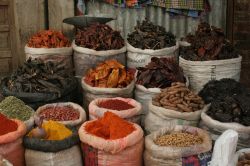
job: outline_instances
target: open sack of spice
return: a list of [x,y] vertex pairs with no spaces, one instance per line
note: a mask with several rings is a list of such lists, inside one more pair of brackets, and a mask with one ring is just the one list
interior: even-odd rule
[[42,117],[44,120],[45,121],[51,120],[56,121],[68,126],[74,126],[76,127],[80,125],[84,122],[86,121],[86,113],[84,109],[79,105],[75,103],[70,102],[67,102],[63,103],[59,103],[47,104],[38,108],[36,112],[36,115]]
[[250,148],[245,148],[247,149],[242,149],[237,152],[235,158],[235,160],[236,166],[246,166],[250,165]]
[[32,128],[34,124],[34,120],[33,116],[35,112],[34,111],[32,108],[26,105],[25,104],[24,102],[17,98],[13,96],[8,96],[10,97],[6,97],[3,101],[0,102],[0,113],[1,113],[11,119],[17,119],[23,122],[26,126],[28,131]]
[[142,166],[142,156],[144,144],[143,143],[143,131],[140,126],[134,123],[129,122],[123,119],[111,112],[105,112],[104,116],[99,119],[86,122],[80,127],[79,132],[80,139],[82,143],[82,150],[85,157],[85,165],[97,165],[116,166],[121,164],[129,166]]
[[75,40],[72,45],[74,52],[74,59],[75,69],[76,75],[80,77],[85,74],[91,68],[95,67],[95,65],[99,63],[108,59],[115,59],[121,63],[121,64],[126,65],[126,59],[125,55],[126,51],[126,47],[123,39],[119,31],[114,30],[110,27],[108,25],[95,23],[87,27],[77,29]]
[[97,98],[123,97],[128,98],[133,96],[134,82],[134,75],[128,71],[126,69],[124,65],[120,64],[117,60],[111,59],[112,60],[107,60],[99,64],[94,68],[89,70],[87,74],[82,79],[82,87],[84,91],[84,98],[85,106],[88,107],[89,103],[93,100]]
[[63,66],[69,70],[73,70],[72,56],[73,52],[70,41],[64,36],[62,32],[54,30],[42,30],[35,34],[29,39],[27,44],[25,48],[26,59],[39,59],[45,62],[49,62],[48,61],[60,63]]
[[8,77],[4,78],[4,79],[1,83],[1,91],[4,96],[14,96],[20,99],[33,108],[36,109],[38,106],[57,101],[61,101],[65,100],[72,101],[73,97],[71,99],[71,93],[75,91],[77,85],[77,81],[74,77],[69,71],[59,64],[51,62],[47,62],[45,63],[38,59],[34,60],[29,59],[20,67],[15,71]]
[[6,159],[10,162],[15,166],[23,166],[25,165],[24,161],[24,148],[22,144],[22,140],[27,130],[25,125],[22,121],[14,119],[10,119],[5,116],[1,113],[0,114],[0,156],[1,156]]
[[173,123],[177,125],[184,125],[197,126],[200,120],[201,115],[202,111],[207,110],[207,107],[201,97],[192,91],[187,88],[184,83],[175,82],[170,85],[172,86],[161,90],[161,93],[156,95],[149,104],[149,112],[145,119],[145,129],[148,134],[161,128],[167,126]]
[[138,67],[137,70],[135,95],[135,99],[142,104],[143,108],[143,115],[146,115],[148,112],[148,105],[149,103],[155,95],[160,93],[162,88],[163,89],[171,86],[171,83],[175,82],[179,82],[186,83],[187,88],[188,86],[188,78],[184,77],[182,69],[179,67],[178,63],[175,58],[167,57],[169,58],[161,58],[153,57],[152,59],[151,57],[151,62],[149,63],[144,67]]
[[175,166],[187,166],[206,165],[211,160],[211,156],[212,142],[210,137],[207,132],[201,129],[194,127],[188,126],[172,125],[167,127],[159,129],[156,131],[145,137],[145,141],[144,162],[145,166],[164,166],[168,165]]
[[140,125],[140,121],[141,117],[140,117],[142,109],[142,107],[140,103],[130,98],[125,98],[118,97],[114,98],[99,98],[92,101],[89,105],[89,109],[90,119],[93,120],[98,119],[103,117],[106,112],[111,112],[117,115],[122,118],[132,122],[136,123]]
[[76,128],[72,127],[68,127],[58,122],[50,120],[45,122],[42,117],[36,116],[35,121],[36,127],[29,132],[24,138],[24,145],[26,149],[25,152],[25,159],[26,165],[34,166],[45,165],[45,163],[53,163],[56,165],[73,165],[80,166],[82,165],[82,161],[80,149],[78,145],[79,141],[79,137]]
[[201,127],[207,130],[211,133],[213,140],[216,140],[221,133],[228,129],[232,129],[238,132],[239,134],[238,148],[245,148],[249,147],[250,143],[250,91],[240,83],[234,80],[230,79],[224,79],[218,80],[211,81],[205,85],[204,89],[198,93],[202,96],[206,103],[212,103],[206,112],[205,110],[201,115],[202,120],[200,124]]
[[241,62],[242,58],[235,50],[232,44],[227,40],[225,35],[222,29],[215,27],[203,22],[199,24],[195,34],[190,34],[186,36],[183,40],[187,42],[184,46],[180,48],[180,56],[179,60],[180,64],[184,71],[184,74],[190,77],[190,82],[191,88],[198,92],[209,80],[215,79],[230,78],[234,79],[238,81],[240,77],[241,67]]
[[127,62],[128,68],[132,69],[136,69],[138,67],[142,67],[148,64],[153,56],[162,57],[170,57],[168,56],[174,57],[177,59],[178,42],[176,42],[175,36],[170,32],[166,32],[165,28],[157,25],[155,25],[147,20],[145,20],[141,22],[143,23],[137,22],[135,29],[134,27],[135,31],[129,34],[128,33],[127,44],[126,42],[128,52],[127,55]]

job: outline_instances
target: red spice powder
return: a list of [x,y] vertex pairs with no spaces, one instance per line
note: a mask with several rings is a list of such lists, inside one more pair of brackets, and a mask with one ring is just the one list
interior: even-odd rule
[[1,136],[6,134],[17,130],[18,126],[15,122],[9,119],[2,114],[0,112],[0,136]]
[[113,99],[109,100],[103,101],[98,104],[99,107],[113,110],[117,110],[120,111],[134,108],[135,107],[131,105],[124,101],[116,99],[111,100]]
[[132,124],[116,115],[115,114],[110,112],[106,112],[104,115],[104,117],[89,123],[85,126],[85,130],[89,133],[102,138],[107,139],[113,140],[123,138],[130,134],[131,133],[135,130],[135,128]]

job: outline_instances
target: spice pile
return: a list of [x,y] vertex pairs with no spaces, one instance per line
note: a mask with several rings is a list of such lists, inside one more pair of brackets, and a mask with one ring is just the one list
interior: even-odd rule
[[104,116],[101,118],[97,120],[93,121],[89,123],[85,126],[85,130],[89,133],[98,137],[102,137],[101,138],[113,140],[123,138],[125,137],[134,131],[135,131],[135,128],[132,123],[128,122],[125,120],[124,120],[118,116],[110,112],[105,112]]
[[110,27],[109,26],[104,24],[100,24],[96,23],[88,27],[80,29],[77,30],[75,42],[77,46],[85,47],[86,48],[93,49],[98,51],[105,50],[120,49],[125,46],[124,41],[124,40],[121,36],[120,32],[119,31],[115,31]]
[[68,106],[63,106],[65,107],[59,106],[55,106],[57,107],[48,107],[43,110],[39,113],[39,116],[42,117],[47,120],[60,121],[68,121],[75,120],[79,119],[80,115],[81,114],[77,111],[73,109],[75,108]]
[[66,47],[70,47],[70,41],[62,34],[63,33],[58,31],[52,30],[43,30],[32,36],[29,40],[27,45],[29,46],[27,47],[40,48],[57,48]]
[[185,132],[173,132],[175,133],[167,134],[163,135],[156,138],[158,139],[154,140],[155,144],[156,144],[160,146],[166,146],[183,147],[187,147],[192,146],[197,144],[201,144],[203,142],[202,138],[201,138],[197,135],[192,134]]
[[98,103],[98,107],[104,108],[112,110],[117,110],[119,111],[126,110],[134,108],[135,107],[130,104],[124,101],[116,99],[109,99],[111,100],[100,101],[102,102]]
[[45,63],[39,60],[32,60],[30,59],[26,62],[13,73],[11,75],[8,79],[7,82],[7,86],[10,91],[18,93],[22,92],[33,93],[54,93],[58,95],[60,97],[63,91],[64,91],[71,85],[75,78],[71,76],[70,72],[63,67],[55,63],[49,62]]
[[171,84],[171,87],[166,88],[162,90],[162,92],[154,97],[152,102],[154,106],[164,107],[164,108],[173,110],[181,112],[193,112],[202,109],[204,106],[204,102],[201,97],[196,94],[187,88],[183,83],[176,82]]
[[187,35],[187,37],[182,40],[184,40],[191,44],[191,46],[183,47],[181,47],[180,52],[180,54],[184,59],[194,61],[198,61],[217,60],[226,59],[237,58],[238,56],[237,52],[236,52],[231,43],[227,40],[226,41],[225,35],[222,29],[211,26],[207,23],[203,22],[198,25],[198,29],[194,35],[191,34]]
[[19,99],[15,97],[11,96],[7,97],[0,103],[0,113],[4,114],[6,116],[11,119],[18,119],[22,121],[24,121],[29,120],[33,113],[34,112],[29,106],[25,105],[25,103]]
[[137,77],[137,81],[136,83],[144,86],[147,88],[165,88],[170,86],[172,82],[185,82],[185,79],[183,75],[183,72],[174,58],[161,58],[153,57],[152,59],[151,57],[151,62],[144,67],[140,67],[136,69],[138,70]]
[[244,155],[240,157],[238,162],[237,165],[238,166],[250,166],[250,153],[245,153]]
[[[60,123],[53,121],[50,120],[50,121],[42,123],[42,125],[40,125],[36,128],[32,129],[28,134],[27,136],[33,138],[39,138],[49,140],[62,140],[71,136],[73,132],[64,125]],[[43,137],[37,137],[40,136],[40,131],[45,131],[45,134],[44,132]]]
[[126,72],[125,66],[124,66],[115,60],[106,60],[105,62],[101,63],[94,69],[90,69],[85,77],[84,81],[88,84],[93,87],[110,88],[122,88],[128,86],[134,78],[133,74],[127,71]]
[[0,112],[0,136],[4,135],[8,133],[13,132],[17,130],[18,126],[15,122],[9,119],[2,114]]
[[138,22],[137,21],[137,26],[135,27],[135,31],[130,34],[128,34],[128,38],[127,39],[129,43],[130,44],[134,47],[136,48],[147,49],[154,49],[152,50],[160,49],[173,46],[176,44],[176,40],[174,35],[170,32],[166,32],[165,28],[160,26],[155,25],[147,20],[144,20],[141,24]]

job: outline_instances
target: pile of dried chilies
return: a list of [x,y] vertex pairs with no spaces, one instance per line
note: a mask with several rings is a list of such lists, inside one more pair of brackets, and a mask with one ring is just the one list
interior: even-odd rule
[[152,59],[151,57],[151,62],[144,67],[140,67],[136,69],[138,70],[137,77],[137,81],[136,83],[144,86],[147,88],[165,88],[171,86],[172,81],[173,82],[185,82],[185,80],[182,69],[180,68],[178,64],[174,58],[161,58],[153,57]]
[[107,25],[103,24],[99,24],[97,23],[88,27],[79,29],[77,30],[75,42],[77,46],[85,47],[86,48],[93,49],[99,51],[105,50],[120,49],[125,46],[124,40],[121,35],[119,31],[116,31]]
[[101,63],[94,69],[90,69],[85,77],[84,81],[88,84],[93,87],[112,88],[120,88],[127,87],[131,82],[134,78],[133,74],[127,71],[126,70],[125,66],[124,66],[115,60],[111,59],[113,60],[107,60],[102,63]]
[[222,29],[211,26],[207,23],[203,22],[198,25],[198,29],[194,35],[190,34],[186,36],[187,37],[182,40],[186,41],[192,45],[190,46],[181,47],[180,52],[181,57],[182,57],[187,60],[196,61],[218,60],[225,59],[237,58],[238,56],[237,52],[236,52],[231,43],[227,40],[226,41],[225,35]]
[[40,48],[57,48],[66,47],[70,47],[70,41],[62,34],[63,33],[58,31],[52,30],[43,30],[32,36],[29,40],[27,45],[29,46],[27,47]]

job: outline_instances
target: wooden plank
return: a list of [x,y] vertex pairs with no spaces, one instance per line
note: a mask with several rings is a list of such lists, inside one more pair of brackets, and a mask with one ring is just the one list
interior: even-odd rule
[[0,5],[9,5],[9,0],[0,0]]
[[70,17],[74,16],[74,1],[72,0],[48,0],[48,9],[49,23],[49,27],[50,29],[54,29],[62,31],[67,37],[72,38],[73,36],[73,26],[66,24],[62,22],[64,18]]
[[8,32],[9,30],[9,25],[0,25],[0,32]]
[[[0,53],[0,58],[10,58],[12,57],[12,54],[10,50],[4,50],[0,49],[1,55]],[[1,62],[1,59],[0,60]]]
[[17,50],[19,50],[20,51],[19,56],[19,64],[23,63],[25,60],[24,46],[25,46],[29,38],[35,33],[46,28],[45,11],[45,0],[14,0],[15,2],[14,10],[15,12],[15,26],[18,31],[16,32],[17,44]]
[[233,30],[234,14],[234,6],[235,0],[227,0],[227,15],[226,19],[227,17],[226,24],[227,24],[226,29],[226,35],[228,39],[232,42],[233,42]]

